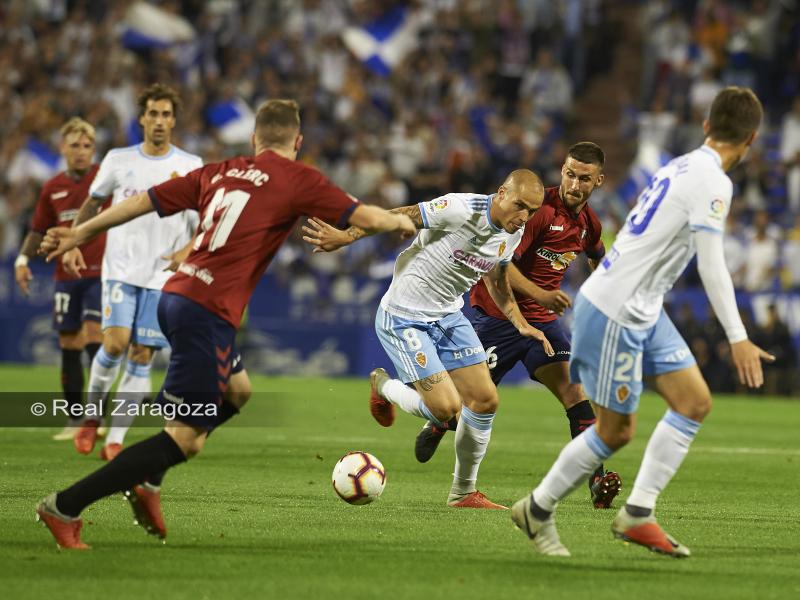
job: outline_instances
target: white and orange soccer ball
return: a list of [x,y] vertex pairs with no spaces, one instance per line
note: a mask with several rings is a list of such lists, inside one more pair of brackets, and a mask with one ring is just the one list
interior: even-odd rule
[[385,469],[380,461],[374,455],[361,451],[347,453],[335,465],[332,476],[333,487],[338,496],[347,503],[358,505],[371,503],[379,497],[384,489],[386,481]]

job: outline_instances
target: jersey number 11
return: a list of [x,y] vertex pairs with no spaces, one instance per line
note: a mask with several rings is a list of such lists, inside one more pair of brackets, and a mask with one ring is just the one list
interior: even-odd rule
[[212,252],[225,245],[232,230],[244,209],[250,198],[250,194],[241,190],[233,190],[227,193],[224,188],[220,188],[216,192],[206,209],[201,225],[202,232],[197,237],[193,246],[194,250],[200,249],[206,234],[214,228],[208,246],[208,251]]

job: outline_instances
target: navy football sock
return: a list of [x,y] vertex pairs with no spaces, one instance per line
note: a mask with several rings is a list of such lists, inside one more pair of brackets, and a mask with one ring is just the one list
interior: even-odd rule
[[[217,420],[207,434],[210,435],[213,430],[220,426],[234,416],[239,413],[239,410],[230,403],[224,400],[218,412]],[[148,476],[145,481],[152,486],[156,487],[160,487],[167,470],[164,470]]]
[[[586,429],[597,421],[589,400],[584,400],[573,406],[565,411],[569,420],[571,437],[574,438],[581,434]],[[605,472],[604,467],[602,463],[590,478],[590,486],[595,477],[602,477]]]
[[101,344],[97,343],[87,343],[84,349],[89,357],[89,364],[93,361],[96,354],[101,346]]
[[162,473],[171,467],[187,460],[182,451],[167,432],[163,431],[125,449],[113,460],[65,490],[59,492],[56,498],[56,505],[59,511],[67,516],[76,517],[89,505],[102,498],[117,492],[129,489],[142,482],[152,473]]
[[[84,384],[84,378],[83,367],[81,363],[81,350],[62,349],[61,383],[65,398],[68,404],[68,410],[75,406],[82,406],[82,395]],[[71,410],[69,414],[73,414]]]

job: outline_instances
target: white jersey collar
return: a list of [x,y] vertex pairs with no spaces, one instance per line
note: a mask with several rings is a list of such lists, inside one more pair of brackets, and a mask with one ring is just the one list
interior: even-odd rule
[[718,152],[709,146],[704,144],[698,149],[702,152],[711,156],[715,161],[717,165],[722,169],[722,162],[721,157]]
[[488,195],[487,207],[486,205],[485,214],[486,218],[489,225],[492,230],[497,233],[498,233],[504,230],[495,226],[493,222],[490,215],[490,211],[494,198],[496,194]]

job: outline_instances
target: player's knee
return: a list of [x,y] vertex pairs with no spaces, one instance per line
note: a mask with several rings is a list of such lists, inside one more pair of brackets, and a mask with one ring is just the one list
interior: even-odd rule
[[436,405],[429,408],[434,417],[443,423],[457,415],[461,407],[460,399],[456,398],[449,398],[436,404]]
[[560,393],[558,398],[562,404],[565,410],[567,410],[578,404],[586,399],[581,384],[567,384]]
[[615,451],[627,445],[633,438],[635,434],[635,426],[633,422],[621,423],[606,423],[598,422],[597,432],[599,436],[608,447]]
[[635,429],[631,423],[621,427],[614,432],[614,440],[613,449],[618,449],[625,446],[631,442],[635,434]]
[[188,460],[197,455],[202,449],[206,439],[206,434],[194,436],[184,435],[174,438],[176,443],[183,453],[187,460]]
[[196,438],[192,441],[182,448],[187,459],[190,459],[198,454],[202,449],[204,445],[206,438],[205,434]]
[[62,350],[83,350],[84,346],[84,339],[80,331],[72,331],[68,332],[61,332],[59,335],[59,345]]
[[87,343],[94,344],[99,344],[103,342],[103,333],[99,323],[91,321],[85,321],[83,327],[84,336]]
[[699,395],[688,409],[689,414],[684,415],[691,419],[698,422],[702,422],[710,412],[712,407],[712,398],[710,392],[706,392]]
[[469,398],[463,398],[464,404],[472,411],[479,414],[488,414],[496,412],[499,404],[499,397],[496,388],[475,393],[469,394]]
[[232,377],[231,379],[225,395],[225,399],[239,410],[245,405],[252,395],[252,388],[251,383],[248,377],[244,376],[245,377]]
[[123,341],[118,338],[106,336],[103,340],[103,348],[106,354],[115,358],[121,357],[124,353],[127,343],[123,343]]
[[129,360],[137,364],[146,365],[150,363],[153,355],[153,350],[148,347],[134,344],[129,347],[128,356]]

